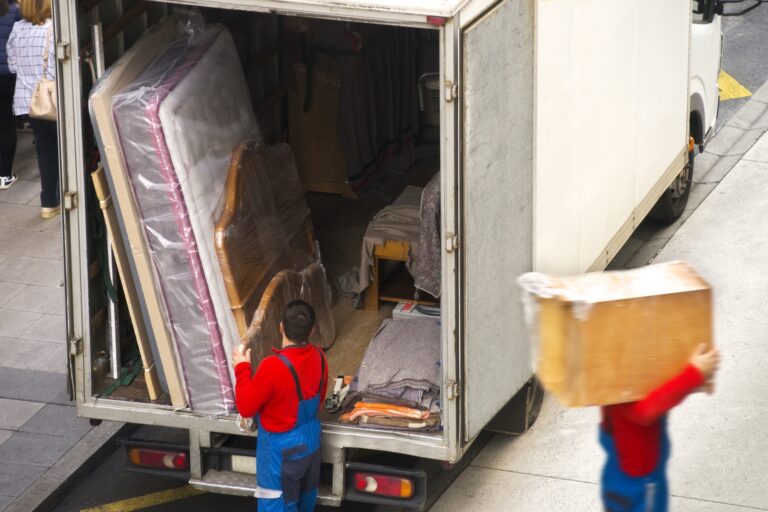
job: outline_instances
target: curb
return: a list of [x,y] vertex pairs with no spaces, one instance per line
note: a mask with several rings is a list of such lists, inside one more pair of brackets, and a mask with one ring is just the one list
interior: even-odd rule
[[57,505],[80,479],[88,474],[110,454],[115,450],[117,438],[131,434],[139,425],[111,422],[105,422],[93,428],[84,436],[64,455],[26,490],[9,505],[5,512],[47,512]]

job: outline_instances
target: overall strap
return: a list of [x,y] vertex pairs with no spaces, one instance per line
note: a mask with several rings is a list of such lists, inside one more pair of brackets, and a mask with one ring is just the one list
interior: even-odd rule
[[320,358],[321,364],[321,368],[319,384],[318,391],[318,396],[322,396],[323,384],[324,377],[325,371],[325,358],[322,349],[321,349],[315,345]]
[[288,358],[281,354],[277,354],[277,356],[287,367],[291,373],[295,384],[299,402],[303,402],[303,397],[300,384],[299,378],[294,366],[292,364]]

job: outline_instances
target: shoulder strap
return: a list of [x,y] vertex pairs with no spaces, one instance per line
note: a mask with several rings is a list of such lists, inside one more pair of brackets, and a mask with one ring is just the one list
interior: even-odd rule
[[320,348],[315,345],[315,347],[320,357],[321,367],[319,386],[318,391],[318,395],[321,396],[322,394],[323,383],[325,371],[325,357],[323,352]]
[[42,72],[41,76],[44,80],[46,77],[46,72],[48,67],[49,49],[49,41],[52,37],[53,26],[53,22],[51,20],[51,24],[48,28],[44,41],[42,61]]
[[281,354],[277,354],[277,356],[286,366],[289,370],[292,376],[295,383],[297,394],[299,399],[299,403],[303,401],[303,397],[300,384],[299,378],[294,366],[292,364],[288,358]]

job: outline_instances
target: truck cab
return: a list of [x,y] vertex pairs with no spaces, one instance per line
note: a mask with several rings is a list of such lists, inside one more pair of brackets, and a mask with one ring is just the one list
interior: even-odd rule
[[689,63],[690,125],[690,133],[701,152],[714,133],[719,104],[718,78],[722,59],[722,3],[716,0],[692,0],[692,18],[691,47]]

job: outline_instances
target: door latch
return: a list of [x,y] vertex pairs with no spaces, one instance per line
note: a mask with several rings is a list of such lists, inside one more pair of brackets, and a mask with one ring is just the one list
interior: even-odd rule
[[458,84],[457,84],[450,80],[445,80],[445,102],[451,102],[458,98]]
[[446,396],[448,400],[453,400],[459,397],[461,390],[461,386],[459,382],[453,381],[448,381],[446,388]]
[[454,252],[458,249],[459,245],[458,236],[453,233],[448,232],[445,237],[446,238],[445,245],[446,252],[450,253]]

